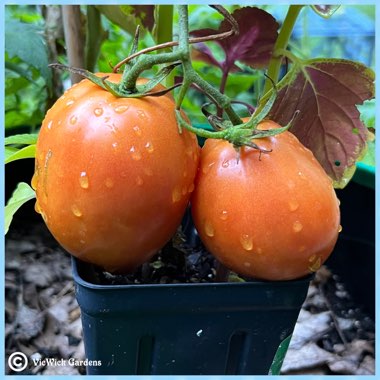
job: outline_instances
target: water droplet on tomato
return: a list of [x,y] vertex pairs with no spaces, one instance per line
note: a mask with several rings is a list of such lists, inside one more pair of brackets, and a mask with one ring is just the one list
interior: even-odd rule
[[296,220],[293,224],[293,231],[297,233],[301,231],[303,228],[303,226],[301,222],[297,221]]
[[111,131],[113,134],[117,133],[118,129],[114,123],[110,124],[107,124],[107,126]]
[[75,100],[71,99],[66,102],[66,106],[70,106],[75,103],[74,102],[74,101]]
[[47,223],[47,221],[48,219],[46,214],[42,211],[40,213],[45,223]]
[[47,125],[47,129],[51,130],[52,125],[53,123],[51,119]]
[[188,156],[192,156],[193,154],[193,147],[191,145],[187,145],[185,149],[185,151]]
[[223,210],[220,215],[220,219],[223,220],[227,220],[228,216],[228,212],[225,210]]
[[295,200],[291,200],[290,202],[289,200],[288,206],[289,204],[289,209],[291,212],[296,211],[299,207],[299,203]]
[[209,221],[206,221],[204,226],[206,235],[210,237],[213,237],[215,233],[214,229],[212,225]]
[[303,180],[306,180],[306,177],[304,173],[300,171],[298,173],[299,178]]
[[247,262],[244,262],[244,266],[248,268],[249,267],[251,267],[251,263]]
[[141,155],[141,154],[135,146],[132,146],[130,149],[131,155],[133,160],[140,160],[142,156]]
[[310,256],[309,260],[310,266],[309,264],[308,268],[311,272],[315,272],[321,267],[322,261],[321,257],[319,256],[314,255]]
[[123,113],[128,110],[129,106],[125,105],[119,105],[114,108],[115,112],[120,114]]
[[151,142],[147,142],[145,145],[146,150],[150,153],[152,153],[154,150],[153,144]]
[[141,110],[137,110],[137,114],[139,118],[143,119],[147,118],[146,117],[145,111]]
[[81,172],[79,180],[80,185],[83,189],[87,189],[89,186],[89,180],[86,172],[84,171],[82,172]]
[[240,242],[245,250],[250,251],[253,249],[253,240],[251,236],[247,234],[242,234],[240,238]]
[[215,163],[216,162],[213,162],[209,164],[208,165],[203,167],[202,170],[203,173],[206,174],[207,174]]
[[185,185],[182,189],[182,194],[183,196],[187,194],[187,188]]
[[103,114],[103,108],[98,108],[100,107],[94,109],[94,114],[99,117],[100,116]]
[[34,189],[32,190],[36,190],[38,181],[38,177],[37,170],[33,175],[31,182],[31,187]]
[[76,124],[78,119],[77,116],[73,115],[70,119],[70,124],[74,125],[75,124]]
[[340,224],[339,226],[338,231],[338,233],[342,232],[343,228]]
[[84,245],[86,242],[84,239],[80,239],[80,243]]
[[136,178],[136,183],[138,186],[142,186],[144,182],[142,178],[139,176]]
[[113,143],[112,144],[112,148],[116,150],[118,146],[118,144],[119,143],[115,142]]
[[145,167],[144,166],[144,170],[143,168],[145,174],[148,176],[152,176],[153,174],[153,172],[151,168]]
[[112,179],[111,178],[107,178],[105,181],[105,186],[108,188],[112,188],[114,185],[114,183]]
[[256,251],[258,254],[262,254],[263,253],[263,249],[259,247],[256,249]]
[[222,167],[225,168],[229,167],[229,160],[224,160],[222,164]]
[[188,193],[192,193],[193,192],[195,187],[194,184],[195,183],[191,183],[188,188]]
[[137,125],[133,127],[133,129],[137,136],[141,136],[142,132],[139,126],[138,127]]
[[306,250],[306,247],[304,246],[300,246],[298,250],[298,252],[302,252]]
[[38,200],[35,202],[35,204],[34,208],[37,213],[41,214],[41,208],[39,203]]
[[181,192],[181,188],[180,190],[179,187],[176,186],[173,190],[172,193],[172,202],[174,203],[179,202],[182,196]]
[[81,211],[78,207],[77,205],[73,205],[71,208],[72,213],[77,217],[81,217],[82,216],[82,212]]

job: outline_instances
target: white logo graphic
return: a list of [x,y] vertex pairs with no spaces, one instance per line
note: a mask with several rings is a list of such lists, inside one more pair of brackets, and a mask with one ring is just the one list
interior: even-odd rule
[[28,359],[26,355],[24,353],[20,352],[14,352],[9,356],[8,361],[9,368],[16,372],[20,372],[24,370],[27,367],[28,363]]

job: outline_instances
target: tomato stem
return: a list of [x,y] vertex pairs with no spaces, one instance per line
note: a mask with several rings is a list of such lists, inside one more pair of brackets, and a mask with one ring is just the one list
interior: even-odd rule
[[[297,18],[304,5],[290,5],[283,24],[273,49],[274,52],[279,49],[286,49]],[[275,84],[278,82],[281,65],[282,61],[282,57],[277,55],[273,54],[270,61],[267,72],[268,76],[264,86],[263,94],[265,94],[272,89],[271,79]]]

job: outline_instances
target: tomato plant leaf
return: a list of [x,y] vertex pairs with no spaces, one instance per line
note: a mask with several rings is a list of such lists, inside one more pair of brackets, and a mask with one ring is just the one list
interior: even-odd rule
[[38,134],[34,133],[36,134],[19,134],[10,136],[5,138],[4,140],[4,144],[6,145],[17,144],[21,145],[30,144],[36,144],[38,136]]
[[154,13],[155,5],[122,5],[118,6],[112,5],[96,5],[96,8],[106,17],[112,22],[116,24],[129,33],[134,35],[136,27],[139,24],[143,26],[146,29],[151,31],[154,25]]
[[[279,26],[274,17],[264,10],[254,7],[244,7],[235,10],[232,14],[239,26],[239,34],[220,40],[216,41],[223,49],[225,53],[225,61],[223,62],[224,70],[228,71],[234,68],[234,61],[240,61],[254,68],[263,68],[268,64],[278,34],[277,30]],[[190,33],[195,36],[203,36],[216,33],[211,29],[202,29]],[[218,33],[226,32],[231,29],[230,23],[224,19],[219,28]],[[202,51],[203,54],[210,56],[209,52]]]
[[129,14],[136,18],[141,25],[146,29],[150,31],[152,31],[155,24],[155,6],[153,5],[122,5],[121,7],[123,11],[125,14]]
[[[211,50],[206,44],[202,42],[203,43],[198,43],[194,45],[194,49],[192,49],[192,59],[205,62],[205,63],[213,65],[222,69],[221,64],[214,56]],[[215,31],[211,30],[210,34],[214,32]],[[200,34],[197,35],[200,36]]]
[[356,161],[360,159],[365,150],[369,136],[368,130],[360,119],[360,114],[356,106],[374,97],[374,73],[364,65],[356,62],[339,59],[315,59],[307,61],[298,61],[277,86],[278,92],[277,98],[268,116],[281,125],[286,125],[298,109],[300,112],[291,129],[301,142],[312,151],[329,176],[333,179],[335,188],[343,188],[354,174]]
[[341,5],[311,5],[312,9],[319,15],[325,18],[330,18],[337,10],[340,6]]
[[[43,35],[43,31],[41,27],[34,25],[21,22],[17,20],[10,20],[6,22],[5,35],[5,50],[9,57],[9,58],[18,57],[24,62],[37,69],[50,89],[52,84],[52,76],[50,71],[48,68],[48,54],[46,44]],[[20,36],[27,36],[27,38],[20,38]]]
[[36,145],[34,143],[33,145],[29,145],[23,148],[19,149],[11,147],[5,147],[5,164],[16,160],[30,158],[35,158]]
[[35,198],[35,191],[26,183],[22,182],[18,184],[18,185],[8,202],[5,208],[5,234],[7,234],[10,225],[14,215],[21,206],[28,201]]
[[270,368],[269,375],[280,375],[282,365],[286,355],[291,339],[292,336],[290,335],[281,342],[277,350],[271,366]]

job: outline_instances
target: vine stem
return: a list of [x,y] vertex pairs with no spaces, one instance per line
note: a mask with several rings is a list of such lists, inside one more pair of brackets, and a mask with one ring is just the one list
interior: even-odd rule
[[[154,46],[145,48],[127,57],[118,63],[113,67],[113,72],[117,72],[121,66],[129,62],[133,59],[143,54],[159,50],[177,46],[179,45],[179,41],[169,41],[167,42],[161,43]],[[200,37],[188,38],[188,44],[192,44],[204,42],[215,41],[226,38],[236,33],[234,28],[229,31],[213,35],[206,36]]]
[[[281,49],[285,49],[288,45],[291,34],[298,16],[304,5],[291,5],[289,8],[283,24],[273,49],[273,52],[279,51]],[[264,96],[272,87],[271,79],[276,85],[278,81],[282,60],[282,56],[276,55],[278,54],[273,54],[268,67],[267,75],[271,80],[267,78],[264,87],[263,92]]]

